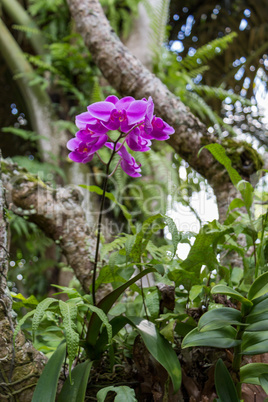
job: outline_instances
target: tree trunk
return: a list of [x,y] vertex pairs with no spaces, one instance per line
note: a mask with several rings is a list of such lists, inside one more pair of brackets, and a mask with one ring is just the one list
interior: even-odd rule
[[8,258],[8,239],[7,224],[5,216],[6,203],[5,198],[5,191],[2,182],[2,174],[0,170],[0,264],[1,268],[0,277],[0,331],[1,335],[0,350],[0,400],[18,401],[31,402],[34,387],[37,381],[47,360],[43,354],[37,351],[29,341],[26,341],[24,336],[21,332],[17,335],[14,348],[13,339],[14,328],[16,325],[15,314],[12,308],[12,303],[7,286]]

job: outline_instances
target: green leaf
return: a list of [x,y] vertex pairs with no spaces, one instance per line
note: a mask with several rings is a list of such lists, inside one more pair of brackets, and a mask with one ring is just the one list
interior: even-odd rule
[[65,357],[66,351],[66,343],[62,342],[58,347],[49,360],[45,367],[38,381],[33,395],[32,402],[55,402],[56,393],[57,391],[58,381],[62,365]]
[[205,331],[209,331],[217,329],[224,327],[228,325],[241,325],[242,316],[240,311],[232,308],[225,307],[221,307],[216,309],[211,310],[202,315],[199,321],[198,326],[198,330],[202,332]]
[[265,296],[265,298],[261,297],[261,300],[255,299],[254,301],[254,305],[250,312],[247,316],[247,322],[251,322],[249,323],[255,322],[254,316],[258,316],[263,313],[267,313],[268,311],[268,297]]
[[91,305],[89,305],[89,309],[93,312],[97,314],[100,320],[102,321],[106,328],[108,337],[108,343],[110,344],[112,341],[112,335],[113,337],[112,331],[112,327],[108,320],[107,316],[103,311],[103,310],[95,306]]
[[75,322],[77,315],[77,308],[75,304],[71,302],[70,303],[66,303],[60,300],[59,305],[63,320],[63,324],[65,332],[67,347],[69,363],[69,367],[70,379],[71,381],[71,370],[72,364],[76,356],[79,343],[79,334],[75,331],[77,331],[77,326]]
[[88,360],[77,365],[72,371],[73,386],[70,382],[72,381],[67,378],[59,395],[56,402],[84,402],[88,381],[89,376],[93,361]]
[[[248,333],[249,332],[264,331],[268,331],[268,313],[264,313],[266,314],[261,314],[253,317],[256,319],[256,321],[249,325],[246,329]],[[259,318],[259,321],[257,321],[258,320]],[[252,320],[252,317],[251,318]]]
[[215,159],[225,167],[233,184],[236,186],[242,179],[238,172],[232,167],[232,163],[230,159],[226,154],[226,152],[223,146],[219,144],[215,143],[216,144],[210,144],[203,147],[199,152],[200,153],[204,148],[208,150],[213,155]]
[[46,310],[47,310],[52,303],[57,302],[58,302],[58,300],[51,298],[46,298],[38,304],[37,308],[35,309],[32,324],[33,337],[35,337],[35,332],[36,332],[41,321],[42,320]]
[[193,329],[192,331],[187,334],[183,340],[182,344],[182,348],[200,346],[207,346],[221,348],[230,348],[235,346],[241,343],[241,341],[235,339],[237,332],[232,326],[228,326],[220,329],[204,332],[198,331],[198,328]]
[[245,332],[243,336],[241,348],[242,352],[242,354],[251,355],[266,353],[268,349],[268,331],[263,331],[259,332]]
[[249,213],[253,200],[253,195],[254,189],[251,184],[248,181],[242,180],[237,184],[237,188],[240,192],[244,201],[247,210]]
[[242,383],[247,383],[251,384],[260,385],[259,378],[262,374],[268,374],[268,364],[264,363],[250,363],[240,368],[240,378]]
[[219,359],[217,362],[215,369],[215,385],[218,397],[219,397],[221,402],[225,402],[229,401],[236,402],[240,402],[240,398],[239,400],[236,389],[233,381],[230,374],[227,369],[222,360],[223,359]]
[[217,285],[213,287],[211,291],[211,294],[224,294],[229,296],[235,299],[248,306],[252,306],[253,304],[253,303],[238,292],[235,290],[225,285]]
[[114,402],[137,402],[137,399],[136,399],[134,390],[127,386],[111,386],[101,389],[97,394],[97,401],[100,402],[104,402],[109,391],[110,392],[114,392],[117,394],[114,399]]
[[175,255],[177,250],[177,247],[181,239],[181,235],[179,233],[176,225],[173,219],[172,218],[165,215],[163,216],[168,226],[169,232],[171,233],[172,239],[173,248],[174,248],[173,257],[173,259]]
[[166,369],[168,373],[171,378],[173,384],[174,392],[175,393],[179,390],[181,383],[181,369],[179,361],[177,356],[175,352],[172,348],[169,342],[159,333],[157,329],[153,323],[143,319],[135,317],[127,317],[130,322],[134,325],[140,334],[147,348],[154,358]]
[[258,277],[253,283],[250,289],[248,294],[248,298],[251,300],[255,299],[267,293],[268,293],[268,272],[266,272]]
[[232,200],[228,208],[228,211],[230,211],[236,208],[240,208],[245,206],[245,202],[242,199],[236,198]]
[[200,229],[200,231],[196,237],[195,241],[186,259],[180,264],[182,268],[188,271],[194,272],[196,276],[199,272],[202,265],[207,265],[208,269],[213,269],[218,266],[218,261],[216,257],[216,251],[214,246],[225,234],[229,233],[234,230],[231,228],[222,227],[218,228],[217,223],[214,221]]
[[192,301],[196,299],[202,291],[204,287],[203,285],[196,285],[192,286],[190,291],[189,294],[189,299]]
[[262,374],[259,378],[260,384],[263,389],[266,393],[267,395],[268,393],[268,374]]
[[153,224],[155,220],[163,218],[161,214],[157,214],[152,216],[144,221],[141,230],[137,233],[136,237],[135,242],[131,251],[130,256],[135,262],[139,263],[142,255],[146,248],[149,241],[151,237],[155,232],[159,230],[159,225],[153,227],[152,223]]
[[[97,307],[103,310],[104,313],[107,314],[113,305],[124,291],[131,285],[133,284],[144,276],[152,272],[157,271],[153,268],[149,268],[144,270],[134,277],[122,285],[106,296],[98,303]],[[87,337],[86,341],[89,346],[93,346],[93,348],[88,347],[88,352],[94,354],[94,346],[96,342],[102,322],[95,312],[93,313],[90,320],[88,327]]]
[[13,342],[15,345],[15,339],[20,330],[22,325],[24,324],[27,319],[33,315],[35,311],[33,310],[29,312],[24,315],[19,321],[14,331],[13,336]]

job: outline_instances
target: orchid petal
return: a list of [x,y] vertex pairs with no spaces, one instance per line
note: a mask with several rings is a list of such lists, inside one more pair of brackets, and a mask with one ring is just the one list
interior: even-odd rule
[[97,102],[91,105],[87,108],[90,115],[102,121],[107,122],[109,119],[112,111],[115,107],[114,103],[103,101],[100,102]]
[[114,105],[119,101],[118,97],[114,95],[112,95],[108,96],[105,100],[106,102],[110,102],[114,104]]
[[75,122],[76,126],[80,129],[85,129],[87,124],[91,123],[96,123],[97,121],[95,118],[90,115],[87,111],[76,116]]
[[132,125],[140,122],[144,119],[146,112],[147,106],[147,102],[143,101],[133,101],[129,106],[127,110],[128,124]]
[[67,148],[71,151],[75,151],[75,150],[79,145],[80,141],[81,142],[80,140],[76,138],[74,138],[70,139],[67,143]]

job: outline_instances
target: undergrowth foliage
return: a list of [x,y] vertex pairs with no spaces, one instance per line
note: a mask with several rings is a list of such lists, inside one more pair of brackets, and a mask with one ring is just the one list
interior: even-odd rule
[[[112,366],[123,348],[131,357],[132,339],[139,334],[149,351],[168,372],[175,392],[179,390],[181,383],[181,373],[180,360],[186,348],[204,347],[229,349],[232,356],[232,365],[226,366],[223,353],[220,359],[211,362],[215,367],[215,389],[220,401],[240,401],[242,383],[258,384],[267,392],[268,363],[243,363],[243,356],[266,353],[268,345],[268,328],[267,323],[268,305],[267,234],[268,226],[268,212],[262,204],[267,198],[267,193],[254,190],[250,183],[244,181],[233,167],[223,148],[218,143],[205,146],[226,169],[234,185],[241,195],[231,202],[225,222],[221,223],[215,220],[202,226],[198,234],[180,232],[170,217],[159,214],[148,217],[141,226],[132,225],[132,233],[121,233],[111,242],[103,245],[98,265],[99,273],[96,282],[96,289],[107,282],[112,285],[113,291],[93,306],[91,295],[84,295],[74,288],[60,287],[60,294],[65,294],[69,298],[64,302],[51,297],[39,303],[32,297],[26,299],[21,295],[12,294],[19,310],[23,306],[28,312],[19,323],[14,334],[14,343],[19,330],[23,328],[32,336],[36,347],[47,352],[51,357],[36,387],[33,401],[39,401],[40,396],[49,393],[52,402],[56,395],[58,378],[65,358],[68,364],[64,371],[69,375],[59,396],[59,400],[69,393],[82,402],[90,385],[90,376],[93,369],[92,363],[97,364],[108,350]],[[112,385],[101,390],[97,395],[98,401],[103,401],[108,392],[112,391],[131,400],[136,400],[133,390],[126,386],[117,387]],[[226,254],[237,253],[242,263],[240,267],[225,265],[218,256]],[[181,243],[187,243],[191,246],[187,259],[181,260],[177,254],[177,246]],[[173,304],[163,304],[162,286],[173,288]],[[171,241],[166,239],[165,244],[157,246],[157,233],[165,228],[170,234]],[[138,285],[138,281],[149,274],[147,284]],[[238,239],[242,233],[245,241],[242,245]],[[106,196],[112,203],[113,196],[106,192]],[[100,191],[94,187],[88,187],[89,191]],[[125,217],[130,219],[125,206]],[[197,316],[191,313],[198,310]]]

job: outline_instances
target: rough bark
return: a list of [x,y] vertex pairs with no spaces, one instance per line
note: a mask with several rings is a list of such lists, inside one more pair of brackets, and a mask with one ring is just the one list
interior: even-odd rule
[[63,253],[66,257],[69,265],[73,268],[75,274],[85,291],[88,292],[91,281],[91,271],[93,267],[92,260],[95,247],[94,228],[92,237],[86,220],[85,213],[81,205],[83,197],[82,193],[79,188],[75,186],[61,187],[54,189],[44,183],[37,177],[30,174],[24,169],[19,168],[16,164],[6,161],[2,161],[3,177],[3,182],[8,192],[7,196],[9,207],[16,213],[23,216],[28,216],[29,220],[35,223],[43,230],[46,235],[54,240],[61,248]]
[[[161,81],[154,75],[134,56],[128,50],[117,37],[111,28],[105,16],[98,0],[67,0],[72,15],[76,23],[77,30],[82,36],[92,55],[93,59],[111,85],[122,95],[131,95],[138,99],[152,96],[155,106],[155,112],[175,128],[175,134],[171,136],[169,143],[180,156],[188,162],[190,166],[207,179],[212,186],[217,197],[222,191],[222,185],[225,190],[230,191],[232,187],[227,174],[223,172],[223,167],[217,163],[208,151],[203,151],[198,157],[198,152],[201,147],[209,143],[219,142],[218,138],[209,132],[205,125],[201,123],[177,97],[173,95]],[[252,165],[249,154],[246,160],[241,157],[241,173],[244,179],[249,179],[249,173],[243,170],[243,165]],[[219,212],[225,214],[224,202]]]
[[8,270],[8,247],[7,224],[5,218],[5,210],[6,206],[4,190],[2,183],[0,170],[0,331],[1,335],[0,350],[0,400],[18,401],[22,401],[26,402],[31,401],[34,388],[37,381],[47,360],[43,354],[37,351],[29,341],[26,341],[24,335],[20,332],[16,338],[15,349],[13,343],[13,334],[16,323],[15,318],[15,314],[12,310],[12,302],[8,292],[7,283],[6,279]]

